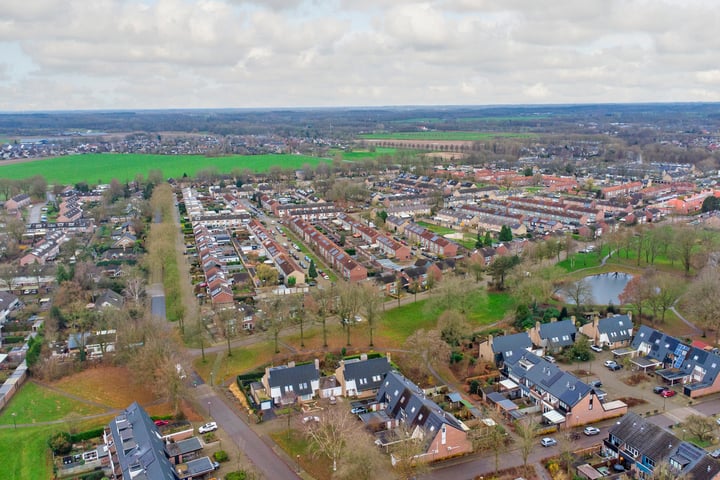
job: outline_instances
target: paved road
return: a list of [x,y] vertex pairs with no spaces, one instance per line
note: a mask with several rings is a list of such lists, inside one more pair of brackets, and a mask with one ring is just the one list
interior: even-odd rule
[[39,223],[41,215],[41,210],[45,205],[45,203],[37,203],[39,204],[32,205],[29,209],[28,223]]
[[250,428],[240,416],[224,402],[223,398],[219,396],[207,385],[199,385],[197,389],[196,399],[203,407],[207,407],[211,416],[262,474],[264,478],[275,480],[296,480],[300,478],[294,470],[295,466],[290,466]]

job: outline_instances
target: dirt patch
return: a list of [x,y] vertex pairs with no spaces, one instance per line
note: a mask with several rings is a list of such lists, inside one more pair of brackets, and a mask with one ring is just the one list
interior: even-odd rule
[[624,383],[630,386],[636,386],[640,384],[649,380],[646,374],[642,373],[635,373],[622,379]]
[[623,402],[630,408],[634,407],[635,406],[644,404],[648,403],[646,400],[633,397],[622,397],[617,400],[619,400]]
[[133,382],[131,373],[127,368],[111,366],[96,366],[52,383],[52,386],[70,394],[110,408],[123,409],[135,401],[144,406],[153,404],[148,410],[153,414],[170,413],[170,405],[161,402],[150,389],[142,385],[138,385]]

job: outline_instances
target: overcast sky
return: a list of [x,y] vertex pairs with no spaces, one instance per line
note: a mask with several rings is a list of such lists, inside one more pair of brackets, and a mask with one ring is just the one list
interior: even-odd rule
[[467,105],[564,103],[720,101],[720,9],[715,0],[441,0],[421,2],[397,0],[0,0],[0,110],[286,107],[408,105]]

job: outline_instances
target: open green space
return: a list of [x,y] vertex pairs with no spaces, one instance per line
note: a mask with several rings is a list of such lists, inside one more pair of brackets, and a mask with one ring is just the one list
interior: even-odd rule
[[361,135],[361,138],[368,139],[386,140],[390,139],[399,140],[415,140],[458,141],[479,141],[497,138],[528,138],[534,136],[530,134],[503,132],[483,132],[461,131],[429,131],[425,132],[408,132],[386,133],[374,133]]
[[16,428],[6,428],[0,430],[0,450],[3,454],[0,463],[0,478],[7,479],[36,479],[40,480],[53,478],[53,472],[50,451],[47,446],[47,439],[53,432],[61,430],[61,426],[38,426],[39,427]]
[[[379,335],[384,336],[402,345],[406,338],[419,329],[430,329],[435,327],[438,317],[442,312],[442,308],[428,308],[428,299],[423,299],[386,311],[379,329]],[[513,301],[508,293],[488,293],[487,295],[479,294],[474,296],[469,311],[466,316],[473,328],[487,325],[502,320],[505,315],[513,306]]]
[[329,152],[329,156],[340,155],[343,160],[350,161],[360,161],[369,158],[373,159],[383,155],[394,155],[398,150],[394,148],[379,147],[372,150],[361,150],[345,151],[337,149],[331,149]]
[[117,154],[85,154],[38,160],[25,163],[6,165],[0,164],[0,176],[13,179],[27,178],[36,175],[42,175],[51,183],[70,184],[85,181],[91,184],[100,183],[109,183],[113,178],[122,182],[133,180],[137,174],[147,175],[150,170],[161,170],[164,177],[181,177],[185,174],[192,176],[202,169],[215,168],[222,173],[227,173],[235,169],[248,169],[255,172],[267,171],[270,167],[278,166],[284,169],[295,169],[307,164],[314,165],[327,160],[309,156],[284,154],[276,155],[231,155],[219,157],[209,157],[198,155],[175,155]]
[[[231,348],[232,356],[227,356],[227,349],[217,353],[205,353],[205,362],[203,362],[202,357],[198,357],[193,360],[193,366],[197,373],[202,377],[204,381],[209,382],[210,378],[210,371],[214,372],[214,382],[218,384],[230,377],[251,371],[259,366],[270,362],[272,358],[272,354],[273,348],[269,338],[267,342],[258,343],[249,346],[237,347]],[[218,354],[223,358],[217,361]]]
[[444,235],[452,233],[455,233],[455,230],[445,227],[426,222],[420,221],[417,224],[431,231],[440,235]]
[[95,406],[83,403],[28,381],[20,390],[0,415],[0,424],[12,425],[14,412],[16,424],[31,424],[64,419],[71,413],[81,416],[101,413],[105,410]]

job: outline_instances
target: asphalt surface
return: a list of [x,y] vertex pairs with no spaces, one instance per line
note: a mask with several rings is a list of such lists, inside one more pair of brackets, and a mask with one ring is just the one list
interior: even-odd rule
[[202,407],[207,408],[210,416],[225,432],[237,446],[262,474],[264,478],[275,480],[295,480],[300,478],[294,470],[295,466],[290,466],[247,425],[244,420],[240,418],[239,414],[229,407],[219,395],[208,385],[204,384],[197,387],[196,399]]

